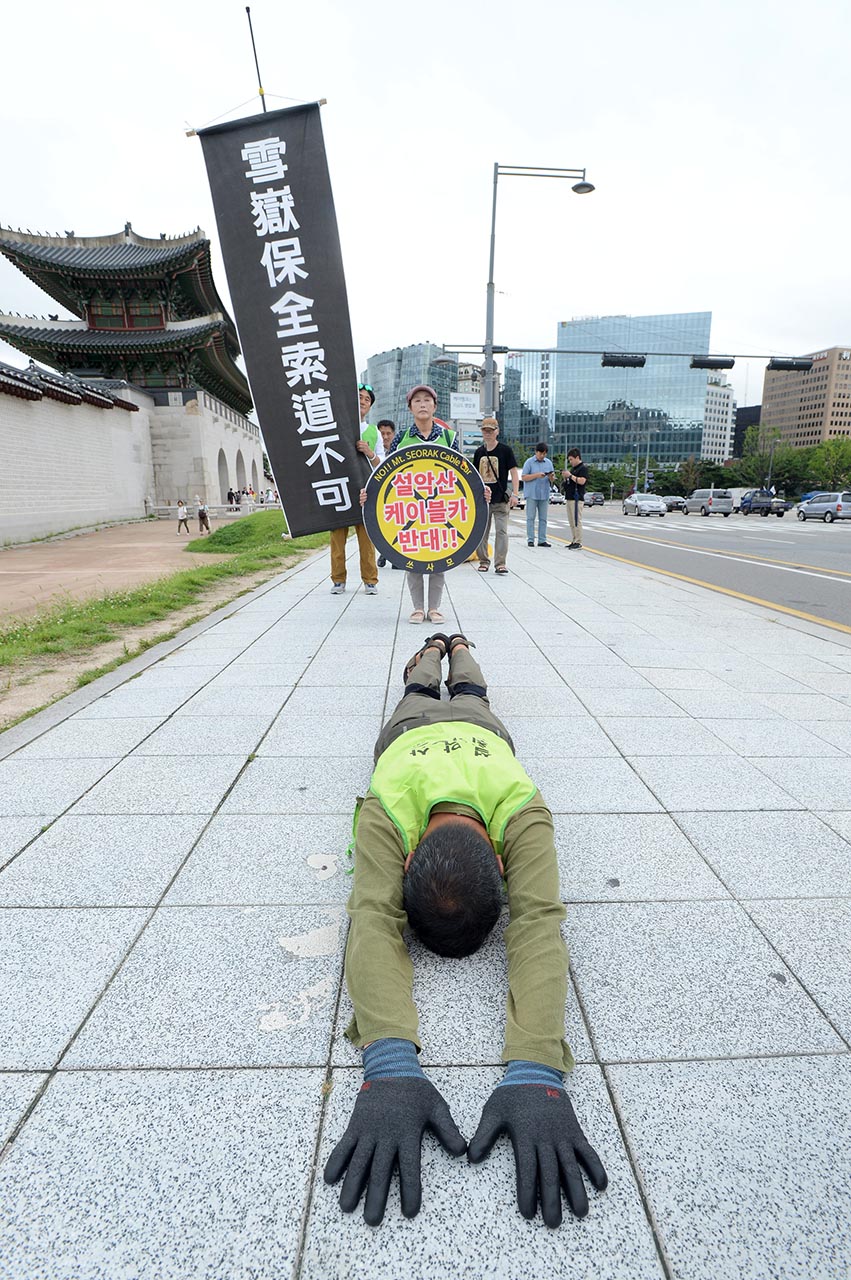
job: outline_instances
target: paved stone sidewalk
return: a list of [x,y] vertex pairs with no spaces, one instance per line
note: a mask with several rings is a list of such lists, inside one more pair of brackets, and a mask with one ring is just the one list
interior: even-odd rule
[[[554,1232],[518,1216],[507,1140],[479,1168],[452,1161],[425,1139],[423,1213],[404,1221],[395,1188],[381,1229],[342,1215],[321,1163],[344,1127],[360,1080],[359,1057],[341,1035],[350,1010],[341,980],[348,881],[343,865],[353,799],[368,783],[372,745],[386,710],[399,697],[402,665],[427,632],[408,625],[404,574],[383,570],[378,598],[357,590],[331,597],[325,551],[211,620],[0,737],[0,1144],[0,1277],[25,1280],[483,1279],[841,1280],[851,1272],[851,962],[851,639],[588,553],[529,548],[513,537],[507,578],[460,569],[447,577],[449,620],[475,638],[494,702],[555,814],[573,977],[566,1026],[579,1063],[570,1086],[577,1111],[611,1176],[586,1218]],[[416,950],[416,991],[428,1069],[468,1137],[498,1076],[507,973],[497,936],[476,957],[449,963]]]

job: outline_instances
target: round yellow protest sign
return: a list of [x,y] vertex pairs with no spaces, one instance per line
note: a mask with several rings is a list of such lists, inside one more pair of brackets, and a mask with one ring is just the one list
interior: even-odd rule
[[422,573],[440,573],[462,564],[480,543],[487,523],[487,507],[483,483],[468,459],[442,445],[424,444],[405,447],[393,453],[372,474],[366,486],[366,500],[363,510],[365,528],[378,552],[399,568]]

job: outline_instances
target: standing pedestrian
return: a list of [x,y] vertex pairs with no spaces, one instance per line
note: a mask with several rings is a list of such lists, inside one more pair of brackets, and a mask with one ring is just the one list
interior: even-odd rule
[[[361,434],[356,446],[357,450],[364,455],[373,467],[377,465],[378,459],[375,449],[378,437],[378,428],[365,420],[375,400],[373,388],[367,384],[359,384],[358,388]],[[331,530],[330,537],[332,595],[345,593],[347,576],[346,563],[346,543],[350,527]],[[378,576],[375,549],[369,538],[365,526],[361,523],[354,526],[359,548],[361,577],[367,595],[377,595]]]
[[199,534],[210,534],[210,525],[207,504],[201,502],[199,495],[195,495],[195,500],[197,507],[197,513],[199,524]]
[[[396,430],[394,422],[388,419],[379,420],[378,425],[379,438],[376,445],[376,452],[379,458],[379,464],[385,460],[389,453]],[[386,556],[380,555],[377,562],[379,568],[386,566],[387,562]]]
[[490,500],[488,510],[488,520],[482,540],[477,550],[479,572],[487,572],[490,565],[488,547],[491,524],[495,529],[495,547],[494,551],[495,573],[502,575],[507,574],[508,526],[509,512],[516,504],[519,493],[519,468],[513,451],[510,446],[498,441],[499,429],[496,417],[483,419],[481,430],[484,443],[476,449],[473,461],[486,487],[490,489]]
[[[447,448],[454,448],[455,431],[435,422],[437,405],[437,394],[433,387],[421,383],[407,393],[407,403],[414,420],[411,426],[397,432],[392,442],[390,452],[415,444],[430,443],[440,444]],[[408,620],[412,624],[422,623],[427,619],[433,623],[442,623],[445,617],[440,611],[445,575],[441,573],[426,575],[410,571],[406,575],[413,608]],[[425,577],[428,577],[428,605],[425,600]]]
[[526,505],[527,542],[530,547],[535,545],[535,520],[537,515],[538,547],[550,547],[547,536],[548,505],[554,466],[547,456],[548,448],[546,442],[539,442],[536,446],[534,456],[527,459],[523,466],[521,476],[523,481]]
[[182,524],[188,537],[189,535],[188,514],[188,510],[184,501],[181,498],[177,503],[177,514],[178,518],[177,535],[179,538],[181,529]]
[[568,507],[568,518],[571,529],[571,541],[567,549],[582,549],[582,513],[589,469],[582,463],[579,447],[574,447],[569,450],[567,457],[567,468],[563,471],[564,491]]

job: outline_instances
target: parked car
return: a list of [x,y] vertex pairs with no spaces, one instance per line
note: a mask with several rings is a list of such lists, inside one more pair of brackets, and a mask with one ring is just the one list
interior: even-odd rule
[[683,497],[676,495],[665,495],[662,499],[665,503],[668,511],[682,510],[685,504],[685,500]]
[[714,514],[721,514],[726,517],[731,514],[733,503],[730,491],[726,489],[710,489],[695,490],[690,496],[686,498],[682,510],[683,514],[698,512],[704,517]]
[[623,515],[633,514],[637,516],[643,516],[657,515],[663,518],[667,512],[667,508],[663,499],[657,495],[648,493],[634,493],[623,500]]
[[827,523],[831,523],[835,520],[846,520],[851,519],[851,492],[827,492],[817,493],[807,501],[800,504],[797,513],[798,519],[802,521],[809,519],[820,519]]
[[517,507],[520,509],[524,509],[526,504],[525,492],[521,489],[518,495],[517,500]]
[[782,517],[791,504],[787,503],[783,495],[772,494],[770,490],[762,489],[750,489],[743,494],[740,501],[740,510],[742,515],[757,514],[766,517],[770,515]]
[[583,496],[583,505],[587,506],[604,505],[604,495],[599,492],[586,492]]
[[549,499],[550,504],[565,504],[567,501],[564,494],[559,490],[553,489],[550,494]]

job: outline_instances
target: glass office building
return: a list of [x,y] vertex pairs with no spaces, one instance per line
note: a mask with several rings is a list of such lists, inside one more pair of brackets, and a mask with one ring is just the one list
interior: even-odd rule
[[[574,444],[580,448],[585,461],[604,468],[622,462],[627,455],[645,457],[649,437],[650,455],[660,466],[670,466],[692,455],[700,458],[707,392],[707,372],[689,369],[689,356],[709,353],[711,312],[634,316],[587,317],[559,323],[556,347],[565,354],[523,353],[507,356],[507,367],[520,371],[519,404],[505,404],[505,413],[518,424],[518,441],[531,448],[538,439],[547,439],[552,453],[561,453]],[[600,352],[648,354],[643,369],[603,368]],[[517,394],[517,381],[513,378],[510,392]]]
[[458,390],[458,355],[445,351],[442,346],[428,342],[394,349],[369,357],[366,371],[362,373],[360,379],[373,387],[376,399],[368,420],[375,422],[385,418],[393,421],[398,428],[409,424],[412,419],[406,403],[407,392],[418,383],[432,386],[438,394],[437,416],[448,421],[450,414],[450,392]]

